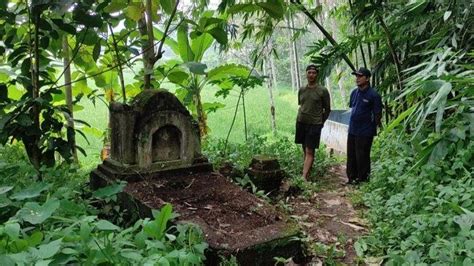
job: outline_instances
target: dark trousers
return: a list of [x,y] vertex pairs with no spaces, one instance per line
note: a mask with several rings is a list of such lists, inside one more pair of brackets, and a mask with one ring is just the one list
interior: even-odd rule
[[369,137],[363,136],[357,136],[348,134],[347,151],[347,165],[346,170],[348,178],[350,182],[356,182],[367,181],[371,170],[370,163],[370,153],[373,140],[373,136]]

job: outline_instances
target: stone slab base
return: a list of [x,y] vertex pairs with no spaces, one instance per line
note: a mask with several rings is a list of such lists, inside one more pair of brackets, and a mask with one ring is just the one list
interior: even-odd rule
[[[179,215],[175,222],[190,222],[199,225],[203,231],[209,247],[206,256],[208,265],[218,265],[221,256],[226,257],[232,255],[236,257],[240,265],[274,265],[274,257],[293,257],[295,261],[303,259],[302,243],[299,239],[300,233],[296,225],[271,205],[252,194],[243,190],[221,175],[210,171],[198,171],[198,166],[195,172],[175,175],[152,175],[145,179],[129,179],[128,183],[119,198],[123,206],[140,218],[151,217],[151,209],[158,209],[167,202],[171,203],[174,209]],[[117,178],[110,177],[99,169],[91,173],[91,179],[97,188],[112,182]]]

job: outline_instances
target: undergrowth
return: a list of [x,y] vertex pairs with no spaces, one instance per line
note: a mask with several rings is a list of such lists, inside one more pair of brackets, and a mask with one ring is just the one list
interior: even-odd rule
[[237,169],[241,176],[239,180],[243,180],[240,184],[251,186],[251,182],[244,175],[244,170],[248,168],[254,155],[268,155],[277,158],[280,166],[285,172],[291,185],[298,188],[304,193],[309,193],[316,189],[318,179],[326,174],[330,166],[337,161],[327,153],[323,144],[316,151],[314,165],[309,180],[314,182],[307,182],[302,178],[303,152],[301,146],[295,144],[293,140],[284,136],[274,136],[269,134],[267,135],[253,135],[244,143],[235,143],[229,142],[225,152],[225,140],[209,138],[203,144],[203,151],[217,169],[224,164],[229,162]]
[[474,173],[474,141],[467,136],[464,141],[451,142],[445,149],[443,158],[435,161],[428,162],[420,167],[413,167],[417,161],[417,154],[408,137],[398,137],[393,134],[382,139],[376,147],[374,157],[379,158],[372,172],[371,182],[363,188],[365,204],[370,208],[367,214],[373,229],[371,234],[359,240],[355,246],[358,256],[368,256],[383,257],[387,265],[425,265],[429,264],[444,265],[474,265],[474,183],[472,178]]
[[[20,147],[14,145],[0,148],[0,177],[2,181],[0,188],[0,265],[46,265],[50,264],[107,265],[201,265],[207,245],[199,228],[191,224],[179,224],[175,226],[169,226],[169,222],[174,216],[171,205],[166,205],[159,211],[153,211],[153,218],[140,219],[129,226],[120,214],[121,210],[109,211],[118,207],[117,195],[124,187],[123,183],[117,184],[92,192],[88,190],[84,183],[87,178],[85,174],[73,166],[61,165],[51,169],[42,169],[43,180],[39,182]],[[104,218],[113,218],[114,223]],[[119,225],[120,220],[125,225]]]

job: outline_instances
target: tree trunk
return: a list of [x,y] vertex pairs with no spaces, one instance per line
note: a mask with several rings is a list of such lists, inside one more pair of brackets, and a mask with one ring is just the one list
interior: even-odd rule
[[331,78],[327,77],[325,79],[325,83],[326,85],[325,86],[328,91],[330,96],[330,100],[331,106],[334,106],[334,102],[333,93],[331,87],[330,79]]
[[67,120],[67,127],[69,128],[67,136],[67,139],[71,148],[72,153],[74,162],[77,163],[79,162],[77,153],[76,144],[74,120],[73,107],[71,77],[71,71],[69,66],[70,58],[69,44],[68,43],[67,35],[64,35],[63,40],[63,60],[64,72],[65,90],[66,104],[69,111],[69,117]]
[[[299,90],[301,86],[300,73],[299,63],[298,52],[296,42],[296,40],[293,40],[292,42],[294,58],[295,72],[295,83],[298,89]],[[294,19],[292,15],[290,15],[291,28],[294,29],[295,27]]]
[[109,22],[109,27],[111,34],[112,38],[117,61],[118,65],[118,71],[122,94],[123,103],[126,103],[126,91],[124,82],[123,69],[120,56],[118,49],[118,44],[115,38],[115,36],[111,25]]
[[[32,94],[32,99],[35,101],[39,96],[40,87],[39,78],[39,31],[38,33],[40,14],[37,10],[33,15],[34,34],[33,39],[34,37],[33,43],[30,42],[30,48],[33,49],[33,64],[31,64]],[[32,134],[32,136],[27,138],[23,140],[29,159],[35,169],[39,172],[40,166],[41,168],[42,155],[41,151],[39,147],[40,135],[36,134]],[[34,102],[32,106],[31,119],[32,117],[34,128],[40,131],[40,108],[37,102]],[[40,177],[41,180],[41,174]]]
[[338,64],[336,68],[337,74],[337,75],[339,78],[338,82],[338,86],[340,91],[341,96],[344,106],[344,108],[348,107],[347,102],[348,104],[346,97],[345,89],[344,87],[342,77],[341,79],[342,73],[342,69],[340,65]]
[[192,97],[196,106],[196,110],[198,118],[198,122],[200,133],[201,138],[207,136],[207,116],[203,108],[201,97],[199,92]]
[[271,50],[274,48],[273,45],[273,40],[270,40],[270,47],[271,49],[269,54],[270,62],[270,68],[273,84],[272,84],[275,89],[277,88],[277,81],[275,65],[274,60],[273,54]]
[[[270,79],[272,78],[268,79],[267,85],[269,92],[270,108],[271,120],[271,124],[272,130],[275,135],[276,131],[276,126],[275,107],[273,95],[273,88],[272,79]],[[265,77],[267,72],[267,70],[266,72],[267,62],[264,58],[263,63],[263,70]]]
[[249,140],[248,139],[248,135],[247,118],[246,114],[245,99],[245,88],[241,88],[242,104],[243,110],[244,128],[245,141]]
[[153,67],[155,62],[154,41],[154,37],[152,24],[151,7],[151,0],[146,0],[146,8],[145,12],[142,17],[138,22],[140,34],[143,36],[146,36],[146,42],[143,43],[142,48],[143,57],[144,65],[144,89],[152,89],[151,83],[151,79],[153,72]]
[[288,41],[289,61],[290,66],[291,82],[291,87],[294,92],[296,92],[298,90],[298,86],[296,84],[295,72],[295,68],[294,61],[295,63],[294,55],[293,51],[292,30],[289,17],[290,15],[286,18],[286,22],[288,30],[288,37],[289,43]]

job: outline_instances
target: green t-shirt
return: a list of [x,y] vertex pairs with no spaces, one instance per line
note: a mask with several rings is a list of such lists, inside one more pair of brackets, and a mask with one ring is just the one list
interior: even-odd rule
[[298,103],[300,106],[298,112],[297,121],[302,123],[309,124],[323,125],[329,115],[330,111],[330,98],[328,90],[324,87],[320,85],[316,85],[315,87],[311,88],[307,86],[301,87],[298,93]]

